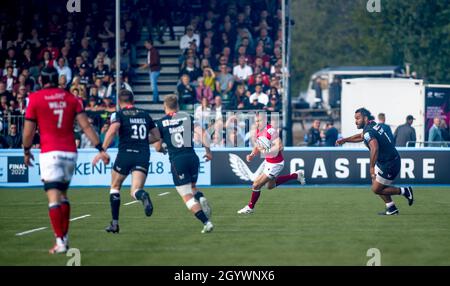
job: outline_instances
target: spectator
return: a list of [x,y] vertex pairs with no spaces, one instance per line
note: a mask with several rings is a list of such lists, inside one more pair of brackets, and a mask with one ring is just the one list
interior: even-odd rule
[[11,93],[16,82],[16,77],[13,76],[14,68],[10,65],[6,67],[6,73],[3,77],[1,81],[5,83],[6,86],[5,87],[7,91]]
[[[104,123],[101,129],[100,136],[100,141],[103,142],[104,142],[105,136],[110,126],[110,124],[108,121]],[[118,138],[114,138],[109,147],[107,148],[112,148],[116,147],[117,140],[116,139]]]
[[60,57],[58,60],[58,62],[55,68],[56,68],[59,77],[61,77],[61,75],[65,75],[66,81],[66,86],[71,82],[72,78],[72,73],[71,69],[67,66],[64,58]]
[[224,110],[224,108],[222,102],[222,98],[218,95],[214,97],[214,105],[212,109],[212,111],[215,115],[215,121],[222,120],[222,113]]
[[202,99],[205,98],[207,99],[209,104],[212,104],[214,100],[213,93],[209,86],[206,86],[204,82],[204,78],[203,77],[199,77],[201,78],[198,78],[198,85],[196,89],[196,98],[198,102],[202,102]]
[[246,108],[246,107],[250,105],[248,97],[245,94],[245,86],[241,84],[242,85],[238,85],[233,96],[232,95],[231,100],[229,104],[229,109],[234,110],[242,110]]
[[6,141],[9,147],[10,148],[14,149],[18,149],[22,147],[22,138],[21,134],[18,133],[17,126],[16,124],[11,124],[9,128],[9,134],[6,138]]
[[315,103],[314,108],[323,108],[322,103],[322,92],[321,83],[322,79],[319,77],[317,77],[313,85],[313,89],[315,90]]
[[329,93],[329,104],[331,108],[335,108],[340,106],[341,94],[341,92],[342,88],[340,79],[338,77],[334,77],[333,81],[330,86]]
[[443,140],[440,128],[440,124],[441,120],[439,117],[435,117],[433,121],[433,125],[429,130],[429,140],[427,141],[434,142],[439,142],[443,141]]
[[95,83],[97,79],[99,79],[103,82],[107,83],[109,80],[109,75],[110,73],[109,66],[105,64],[105,59],[101,57],[96,60],[96,65],[93,74],[93,80]]
[[8,101],[13,98],[13,97],[12,93],[7,90],[6,87],[6,83],[2,81],[0,81],[0,97],[5,96],[7,100]]
[[0,135],[0,149],[5,149],[9,148],[9,146],[7,142],[5,137],[1,134]]
[[[407,144],[408,141],[415,142],[416,140],[416,133],[414,127],[412,127],[413,122],[415,119],[412,115],[408,115],[406,118],[406,123],[402,125],[398,126],[394,134],[395,141],[395,145],[399,147],[408,147]],[[413,147],[414,145],[416,143],[413,143]]]
[[378,125],[380,125],[385,132],[389,138],[391,143],[394,144],[395,141],[390,126],[385,123],[386,121],[386,117],[384,113],[379,113],[378,116]]
[[97,90],[97,97],[101,99],[105,97],[107,93],[107,89],[103,84],[102,79],[98,78],[95,81],[94,86]]
[[153,102],[158,104],[159,100],[159,96],[157,82],[160,74],[161,66],[159,52],[154,46],[152,40],[146,40],[145,42],[145,46],[147,50],[147,63],[142,66],[141,68],[150,68],[149,72],[151,85],[153,92]]
[[89,75],[88,69],[88,65],[85,63],[84,63],[80,65],[80,68],[78,76],[80,77],[80,84],[84,85],[86,88],[90,87],[91,83],[91,78]]
[[194,34],[194,28],[192,25],[188,25],[186,29],[186,34],[180,38],[180,48],[183,52],[184,51],[190,48],[191,43],[196,43],[197,47],[197,52],[200,44],[200,37],[198,34]]
[[273,112],[280,112],[282,109],[282,104],[277,96],[272,95],[270,98],[270,100],[266,108],[266,110]]
[[226,94],[228,95],[232,90],[234,82],[233,76],[229,73],[228,74],[228,69],[226,64],[221,64],[220,67],[220,71],[218,75],[217,74],[216,86],[216,90],[219,94],[223,96]]
[[269,101],[268,95],[262,92],[262,86],[260,85],[256,85],[255,88],[255,92],[251,95],[250,100],[250,102],[253,102],[255,99],[260,103],[266,107]]
[[326,123],[325,139],[325,146],[329,147],[333,147],[336,146],[336,142],[338,138],[338,131],[334,126],[334,122],[335,121],[331,120]]
[[[106,98],[111,98],[112,102],[115,103],[116,101],[116,74],[114,74],[113,79],[113,80],[109,85],[106,92]],[[121,86],[120,89],[126,89],[133,93],[133,91],[130,85],[125,81],[123,76],[123,72],[121,70],[120,75],[120,82]]]
[[321,141],[320,132],[320,121],[318,120],[314,120],[313,124],[308,133],[308,141],[307,146],[311,146],[309,147],[315,146],[319,146]]
[[178,96],[180,105],[189,104],[195,104],[196,100],[196,96],[194,88],[191,84],[190,82],[190,78],[188,74],[183,74],[181,78],[181,82],[178,84],[177,89]]
[[180,76],[186,74],[189,76],[190,82],[196,82],[199,76],[200,78],[201,74],[201,70],[197,68],[194,64],[194,58],[190,57],[186,59],[186,65],[180,72]]
[[258,97],[252,96],[250,96],[249,99],[250,104],[246,107],[246,109],[253,110],[263,110],[265,107],[265,105],[258,101]]
[[204,128],[208,125],[210,118],[211,110],[209,102],[207,98],[203,97],[201,100],[201,105],[200,105],[195,109],[194,118],[196,122],[197,122]]
[[244,56],[240,56],[238,60],[239,64],[233,68],[233,75],[235,79],[236,82],[241,83],[246,83],[251,75],[253,74],[253,70],[250,66],[246,64],[246,60]]
[[205,67],[203,72],[204,84],[210,88],[213,93],[215,92],[215,88],[216,84],[215,74],[213,70],[208,66],[209,67]]

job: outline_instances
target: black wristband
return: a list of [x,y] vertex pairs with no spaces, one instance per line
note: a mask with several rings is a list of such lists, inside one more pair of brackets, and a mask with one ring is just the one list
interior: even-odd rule
[[31,147],[26,147],[22,148],[24,149],[24,153],[26,154],[31,152],[30,151],[32,147],[30,146]]
[[101,143],[99,143],[94,147],[100,152],[105,151],[103,148]]

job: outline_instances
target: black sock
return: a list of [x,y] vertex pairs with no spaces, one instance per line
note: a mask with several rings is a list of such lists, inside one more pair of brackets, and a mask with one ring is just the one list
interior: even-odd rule
[[145,191],[141,189],[141,190],[136,191],[135,196],[136,199],[142,201],[143,199],[144,194],[146,194],[146,192]]
[[113,221],[118,221],[119,217],[119,212],[121,200],[120,199],[120,194],[118,193],[112,193],[114,194],[110,194],[110,201],[112,217]]
[[197,212],[196,211],[195,215],[197,218],[198,219],[204,224],[206,224],[207,221],[208,223],[208,219],[202,210],[201,210]]
[[194,196],[197,201],[199,201],[201,197],[204,197],[203,193],[201,191],[197,191],[195,195]]

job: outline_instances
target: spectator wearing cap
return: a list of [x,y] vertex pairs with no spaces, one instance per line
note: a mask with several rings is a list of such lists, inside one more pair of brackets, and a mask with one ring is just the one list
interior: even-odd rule
[[88,65],[85,63],[84,63],[80,65],[79,78],[80,76],[80,84],[82,84],[86,86],[86,87],[90,87],[91,83],[91,77],[89,76],[88,69]]
[[395,142],[395,146],[401,147],[405,147],[407,146],[407,142],[415,142],[416,140],[416,133],[414,127],[412,127],[413,122],[415,119],[412,115],[408,115],[406,118],[406,123],[399,126],[397,128],[394,134]]
[[378,116],[378,125],[382,127],[382,128],[388,136],[392,144],[394,144],[395,141],[390,126],[385,123],[386,121],[386,117],[384,113],[379,113]]
[[276,95],[272,95],[268,104],[267,105],[266,110],[273,112],[280,112],[282,109],[282,104],[278,97]]
[[144,45],[147,50],[147,63],[141,66],[141,69],[144,69],[149,68],[149,75],[152,89],[153,93],[153,102],[158,104],[159,100],[159,95],[157,82],[160,75],[161,66],[160,59],[159,51],[154,47],[153,42],[152,40],[146,40]]
[[194,29],[192,25],[188,25],[186,29],[186,34],[180,38],[180,48],[183,52],[184,51],[189,48],[192,42],[195,42],[197,46],[197,52],[200,44],[200,37],[198,34],[194,34]]

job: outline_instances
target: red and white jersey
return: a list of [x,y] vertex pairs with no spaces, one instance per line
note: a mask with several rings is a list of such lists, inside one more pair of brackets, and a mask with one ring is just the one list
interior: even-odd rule
[[56,151],[77,152],[74,133],[74,123],[76,115],[84,111],[81,101],[72,94],[60,88],[46,88],[30,94],[28,106],[26,110],[25,119],[36,122],[39,128],[40,137],[41,153]]
[[[273,143],[275,139],[279,138],[279,135],[276,129],[274,129],[270,124],[266,124],[268,125],[262,130],[263,131],[257,130],[256,134],[256,138],[263,137],[267,138],[269,140]],[[267,156],[265,160],[270,163],[280,163],[284,161],[283,154],[282,156],[282,151],[279,151],[277,155],[276,156],[268,157]]]

